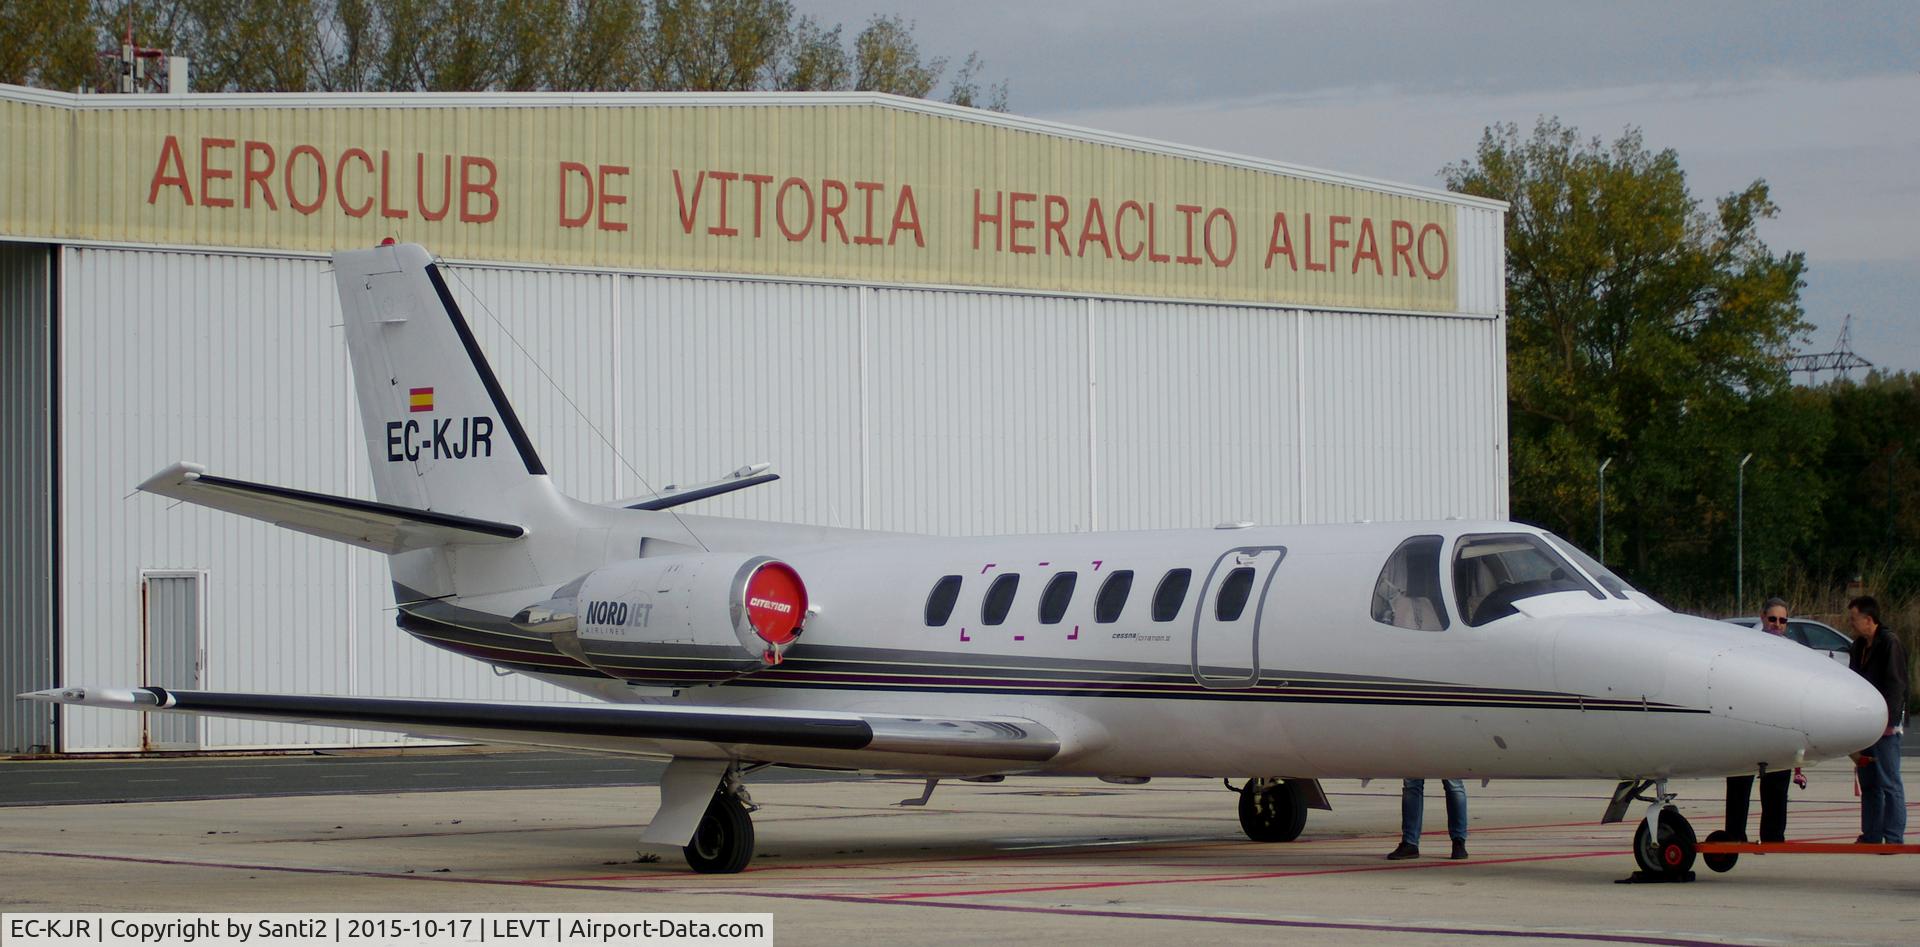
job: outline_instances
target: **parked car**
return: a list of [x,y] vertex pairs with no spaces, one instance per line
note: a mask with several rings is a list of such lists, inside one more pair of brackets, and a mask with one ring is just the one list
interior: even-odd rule
[[[1842,665],[1848,664],[1850,639],[1839,631],[1819,621],[1801,618],[1790,618],[1785,637],[1825,654]],[[1748,616],[1724,619],[1730,623],[1757,629],[1762,625],[1758,617]]]

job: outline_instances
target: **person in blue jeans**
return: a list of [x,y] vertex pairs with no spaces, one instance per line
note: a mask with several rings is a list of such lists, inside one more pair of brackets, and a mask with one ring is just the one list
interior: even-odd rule
[[1897,635],[1881,625],[1877,599],[1863,595],[1848,603],[1848,622],[1856,637],[1850,647],[1850,667],[1876,687],[1887,701],[1887,725],[1880,738],[1869,747],[1853,755],[1861,792],[1861,843],[1903,843],[1906,818],[1904,789],[1900,773],[1900,756],[1908,696],[1908,656]]
[[[1402,791],[1402,839],[1398,847],[1386,857],[1391,860],[1419,858],[1419,840],[1423,825],[1424,779],[1404,779]],[[1452,841],[1451,858],[1456,860],[1469,858],[1465,843],[1468,825],[1468,816],[1466,794],[1461,779],[1443,779],[1448,825],[1448,833]]]

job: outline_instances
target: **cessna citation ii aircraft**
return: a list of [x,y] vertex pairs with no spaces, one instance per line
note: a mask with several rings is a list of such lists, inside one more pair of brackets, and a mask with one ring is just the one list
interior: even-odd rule
[[183,462],[152,476],[141,489],[388,554],[401,629],[425,642],[607,702],[597,705],[64,687],[23,696],[63,704],[341,725],[435,738],[667,757],[660,806],[641,840],[682,848],[697,872],[740,872],[755,846],[744,776],[768,764],[901,774],[937,781],[1046,774],[1136,783],[1158,776],[1239,777],[1238,818],[1251,840],[1283,843],[1301,834],[1308,808],[1330,809],[1320,780],[1345,777],[1604,778],[1621,781],[1604,819],[1618,822],[1636,799],[1648,803],[1633,849],[1644,870],[1678,875],[1694,860],[1694,835],[1667,792],[1668,778],[1739,773],[1839,756],[1872,744],[1884,725],[1884,701],[1863,679],[1791,641],[1668,611],[1560,538],[1518,523],[1458,521],[940,538],[676,514],[670,507],[773,478],[761,468],[650,498],[598,505],[559,494],[430,255],[418,245],[389,245],[333,255],[377,502],[231,479]]

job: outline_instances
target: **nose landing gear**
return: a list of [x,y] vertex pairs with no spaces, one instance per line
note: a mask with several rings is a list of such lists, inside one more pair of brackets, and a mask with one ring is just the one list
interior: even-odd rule
[[1662,880],[1677,880],[1682,876],[1690,877],[1697,850],[1697,838],[1687,819],[1673,808],[1663,808],[1659,814],[1657,835],[1649,830],[1649,821],[1642,821],[1634,836],[1633,851],[1636,862],[1643,872],[1665,876]]
[[[1624,781],[1617,786],[1602,823],[1622,821],[1626,808],[1634,801],[1647,801],[1649,806],[1634,835],[1632,851],[1639,870],[1623,882],[1689,882],[1696,878],[1692,869],[1698,851],[1696,834],[1687,819],[1670,805],[1676,794],[1668,792],[1665,779]],[[1645,793],[1650,787],[1654,791],[1650,798]]]

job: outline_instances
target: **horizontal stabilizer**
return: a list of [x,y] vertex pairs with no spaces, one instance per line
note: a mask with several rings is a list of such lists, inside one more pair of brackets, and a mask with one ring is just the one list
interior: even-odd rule
[[983,760],[1045,762],[1061,752],[1060,739],[1040,724],[1017,718],[956,719],[827,711],[648,704],[589,704],[228,693],[176,690],[154,687],[118,689],[67,687],[18,695],[34,701],[125,710],[171,712],[359,728],[475,742],[574,748],[651,755],[673,755],[754,748],[756,757],[777,757],[779,748],[908,754]]
[[614,501],[606,506],[640,510],[659,511],[780,479],[778,474],[771,472],[769,463],[759,463],[740,468],[724,477],[702,483],[683,486],[670,485],[658,494]]
[[182,462],[161,471],[139,485],[143,491],[260,520],[282,527],[390,554],[450,544],[497,543],[518,539],[527,533],[521,526],[207,475],[201,465]]

